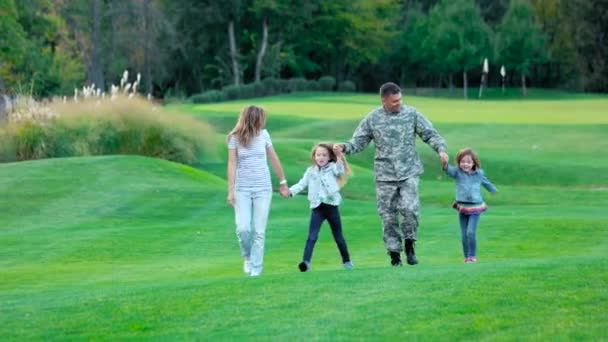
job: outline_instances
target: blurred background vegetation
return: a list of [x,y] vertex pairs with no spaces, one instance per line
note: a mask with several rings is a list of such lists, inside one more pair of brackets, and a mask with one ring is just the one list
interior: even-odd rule
[[[198,102],[209,102],[299,90],[334,90],[375,92],[380,84],[390,80],[412,88],[454,89],[478,86],[481,80],[483,58],[489,58],[488,86],[537,87],[589,92],[608,92],[608,75],[606,33],[608,22],[608,2],[601,0],[310,0],[90,0],[83,1],[45,0],[0,0],[0,93],[33,95],[38,98],[59,95],[70,95],[84,84],[106,91],[116,83],[125,69],[142,76],[141,93],[159,98],[186,98],[195,95]],[[506,72],[504,78],[499,71],[504,64]]]

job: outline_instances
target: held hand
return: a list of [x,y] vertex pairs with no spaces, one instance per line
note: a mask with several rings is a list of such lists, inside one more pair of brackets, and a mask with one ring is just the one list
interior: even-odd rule
[[230,206],[234,208],[234,196],[233,192],[230,191],[227,198],[227,201]]
[[333,150],[334,152],[337,156],[342,154],[344,150],[344,145],[342,144],[334,144],[333,146]]
[[285,198],[289,197],[289,189],[287,185],[288,184],[282,184],[280,187],[280,192],[281,196]]
[[446,168],[448,164],[449,160],[449,157],[447,153],[442,151],[442,152],[439,153],[442,166],[442,168]]

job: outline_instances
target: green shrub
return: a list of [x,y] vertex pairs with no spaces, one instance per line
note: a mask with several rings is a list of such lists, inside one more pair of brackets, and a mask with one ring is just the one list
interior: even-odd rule
[[293,78],[289,79],[288,84],[288,92],[292,92],[305,91],[307,86],[307,81],[306,79],[301,77],[302,78]]
[[119,98],[113,101],[107,100],[99,102],[95,100],[77,103],[51,104],[52,111],[59,115],[48,119],[25,119],[0,126],[0,162],[9,162],[23,160],[91,155],[132,154],[160,158],[187,164],[193,164],[216,158],[215,134],[209,125],[192,117],[167,112],[147,101],[137,98]]
[[262,97],[267,95],[267,91],[265,85],[261,82],[254,82],[252,84],[254,91],[254,97]]
[[278,80],[279,88],[279,92],[282,93],[286,93],[290,92],[290,84],[291,80],[287,79],[280,79]]
[[320,83],[318,81],[314,80],[308,80],[306,81],[305,90],[310,91],[320,91],[321,89]]
[[241,97],[241,87],[237,85],[229,85],[227,86],[222,88],[222,92],[225,94],[225,98],[228,100],[233,100],[240,99]]
[[322,76],[318,81],[320,85],[320,90],[325,91],[333,91],[335,87],[336,83],[336,81],[334,77],[330,76]]
[[210,90],[199,94],[194,95],[190,97],[190,101],[193,103],[205,103],[220,102],[225,100],[226,98],[225,93],[219,90]]
[[281,91],[281,85],[278,79],[270,77],[271,78],[266,78],[261,81],[265,88],[266,95],[272,95],[279,94]]
[[242,99],[247,99],[255,97],[255,87],[253,83],[249,83],[251,84],[244,84],[240,86],[240,93],[239,98]]
[[349,80],[342,82],[338,85],[338,91],[343,92],[354,92],[356,91],[356,87],[354,83],[351,81],[347,81]]

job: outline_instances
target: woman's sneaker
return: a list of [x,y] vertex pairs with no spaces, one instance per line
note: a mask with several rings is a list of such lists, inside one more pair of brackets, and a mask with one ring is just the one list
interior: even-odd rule
[[251,273],[251,264],[249,258],[244,258],[243,269],[244,273],[249,274]]
[[354,268],[354,264],[350,261],[343,263],[343,267],[348,270],[350,270]]

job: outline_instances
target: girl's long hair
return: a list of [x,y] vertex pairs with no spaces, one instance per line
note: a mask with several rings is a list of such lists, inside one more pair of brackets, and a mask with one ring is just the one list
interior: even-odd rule
[[[328,150],[329,154],[330,161],[337,162],[337,157],[333,150],[333,143],[327,143],[323,142],[315,145],[312,150],[311,155],[312,166],[316,166],[315,157],[315,153],[318,148],[322,147]],[[347,180],[352,174],[350,167],[343,153],[341,160],[344,166],[344,174],[337,177],[339,187],[343,187],[346,184]]]
[[460,167],[460,162],[465,156],[469,155],[473,161],[473,170],[476,170],[482,167],[478,156],[477,153],[470,148],[464,148],[459,151],[456,156],[455,163],[456,167]]
[[252,141],[260,132],[265,126],[267,114],[263,108],[254,105],[250,105],[243,108],[238,119],[237,123],[228,135],[227,140],[229,140],[231,136],[234,136],[241,145],[248,146]]

